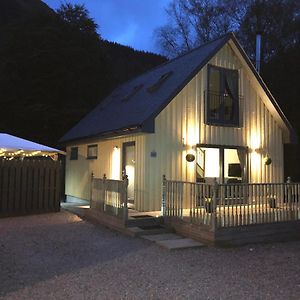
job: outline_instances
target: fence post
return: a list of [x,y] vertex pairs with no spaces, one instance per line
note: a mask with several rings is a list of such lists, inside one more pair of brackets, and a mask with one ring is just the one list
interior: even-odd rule
[[91,172],[91,176],[90,189],[90,209],[93,205],[93,186],[94,174],[95,173]]
[[212,206],[212,229],[215,233],[216,230],[217,224],[217,203],[218,191],[219,185],[216,179],[214,179],[213,191]]
[[123,216],[124,224],[126,224],[128,219],[128,184],[129,182],[128,177],[127,175],[123,176],[125,177],[123,181],[124,182],[123,195]]
[[103,178],[102,185],[103,183],[102,190],[102,196],[101,194],[102,201],[101,199],[102,205],[102,211],[105,211],[106,207],[105,205],[106,201],[106,180],[107,178],[105,173],[103,174]]
[[[292,209],[292,203],[293,199],[292,190],[292,181],[291,177],[287,177],[287,193],[288,191],[287,200],[287,206],[290,208],[288,209]],[[288,214],[288,218],[291,218],[291,216],[289,215],[291,212],[292,211],[288,211],[287,214]]]
[[167,186],[166,186],[167,184],[166,175],[163,175],[162,178],[162,198],[161,215],[164,216],[165,216],[166,212],[166,200]]

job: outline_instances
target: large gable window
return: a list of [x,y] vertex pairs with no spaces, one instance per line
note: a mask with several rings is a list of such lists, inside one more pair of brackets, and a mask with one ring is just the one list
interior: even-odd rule
[[229,126],[239,126],[239,103],[238,80],[238,71],[208,65],[208,88],[207,97],[206,120],[206,124]]

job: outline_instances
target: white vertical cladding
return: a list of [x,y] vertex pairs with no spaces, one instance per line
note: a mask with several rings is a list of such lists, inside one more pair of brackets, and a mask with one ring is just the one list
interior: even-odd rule
[[[91,174],[93,173],[95,177],[102,177],[105,173],[108,179],[118,175],[113,168],[117,168],[117,173],[119,170],[119,178],[121,178],[122,165],[122,145],[126,142],[135,141],[136,145],[135,183],[135,195],[137,208],[139,207],[147,201],[145,193],[145,137],[142,135],[131,135],[107,140],[100,140],[87,143],[74,145],[67,147],[67,153],[70,153],[70,147],[78,147],[79,151],[78,160],[70,160],[68,154],[66,160],[66,194],[72,196],[88,200],[90,199],[90,186]],[[98,144],[98,155],[97,159],[87,159],[87,146],[90,144]],[[114,152],[114,147],[118,148],[117,153]]]
[[87,154],[87,149],[86,145],[71,145],[78,147],[78,160],[70,160],[70,148],[72,147],[67,147],[66,164],[66,174],[65,191],[66,195],[68,195],[88,200],[89,198],[86,188],[86,182],[90,181],[89,167],[90,161],[86,160]]
[[[213,126],[207,125],[202,121],[205,114],[205,106],[201,104],[201,120],[200,137],[201,143],[240,146],[249,147],[249,178],[251,182],[283,182],[283,143],[282,130],[262,101],[261,97],[266,97],[266,95],[260,95],[256,86],[252,84],[245,68],[234,53],[229,44],[227,44],[213,57],[209,63],[218,66],[233,69],[238,69],[240,78],[239,90],[242,97],[240,105],[241,113],[241,128],[231,127]],[[202,73],[204,74],[200,86],[206,90],[207,84],[207,68],[203,68]],[[264,163],[264,158],[268,155],[272,160],[272,164],[267,167]]]
[[[195,162],[191,163],[186,162],[185,155],[196,151],[191,147],[198,143],[209,144],[247,147],[249,151],[249,182],[281,182],[283,178],[283,146],[282,131],[260,97],[266,97],[257,93],[257,88],[251,82],[246,70],[229,45],[225,45],[208,63],[227,68],[238,69],[240,78],[239,88],[242,98],[240,107],[241,113],[241,127],[228,127],[205,125],[205,93],[207,89],[207,66],[205,66],[167,106],[155,119],[155,134],[146,135],[146,170],[150,170],[146,177],[147,194],[149,201],[149,205],[145,206],[145,210],[156,210],[160,208],[161,200],[161,178],[164,173],[168,179],[190,181],[195,181]],[[265,166],[263,158],[268,155],[272,158],[272,165]],[[157,151],[157,157],[150,157],[150,151]]]
[[[205,93],[207,89],[207,66],[203,67],[199,72],[187,85],[166,107],[155,119],[155,134],[149,134],[124,137],[102,141],[98,141],[99,155],[97,160],[86,160],[86,150],[87,144],[79,145],[80,156],[78,161],[70,161],[67,157],[67,170],[66,193],[80,198],[89,199],[89,191],[90,175],[92,171],[98,176],[103,176],[104,172],[109,178],[112,173],[112,153],[114,146],[120,147],[122,156],[122,142],[136,141],[135,192],[136,209],[145,211],[154,210],[159,210],[161,205],[161,191],[162,175],[165,174],[168,179],[190,181],[195,181],[195,162],[188,163],[185,158],[187,153],[194,153],[196,143],[249,147],[249,182],[283,182],[283,131],[262,100],[267,95],[258,93],[258,84],[251,81],[247,70],[235,55],[228,43],[208,63],[227,68],[238,69],[240,76],[240,93],[243,98],[241,104],[241,128],[232,127],[212,126],[205,124]],[[265,166],[263,159],[267,155],[273,160],[271,165]],[[156,152],[156,156],[150,154]]]
[[[145,136],[146,142],[146,165],[148,171],[146,175],[147,187],[147,192],[149,196],[149,204],[146,210],[159,210],[161,205],[161,193],[162,175],[165,174],[168,179],[190,181],[195,181],[195,162],[188,163],[185,157],[187,153],[191,153],[195,154],[195,145],[199,143],[200,117],[200,103],[199,98],[201,95],[201,88],[199,85],[201,76],[199,72],[188,84],[167,106],[155,119],[155,134],[150,134]],[[149,153],[154,150],[158,155],[152,158]]]

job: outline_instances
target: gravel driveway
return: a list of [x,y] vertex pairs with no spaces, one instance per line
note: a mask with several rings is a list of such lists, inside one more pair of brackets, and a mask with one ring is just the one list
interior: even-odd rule
[[250,245],[238,248],[228,248],[224,249],[208,248],[193,249],[170,252],[142,239],[128,237],[82,220],[69,212],[63,211],[59,213],[13,218],[0,219],[0,299],[9,299],[145,299],[300,299],[300,242],[279,243],[260,245]]

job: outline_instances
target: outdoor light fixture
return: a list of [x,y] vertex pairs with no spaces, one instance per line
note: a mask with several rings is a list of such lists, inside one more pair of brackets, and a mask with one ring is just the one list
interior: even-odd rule
[[264,159],[264,164],[266,165],[270,165],[272,163],[272,159],[267,155]]
[[195,159],[195,155],[193,154],[187,154],[186,157],[187,162],[193,162]]

